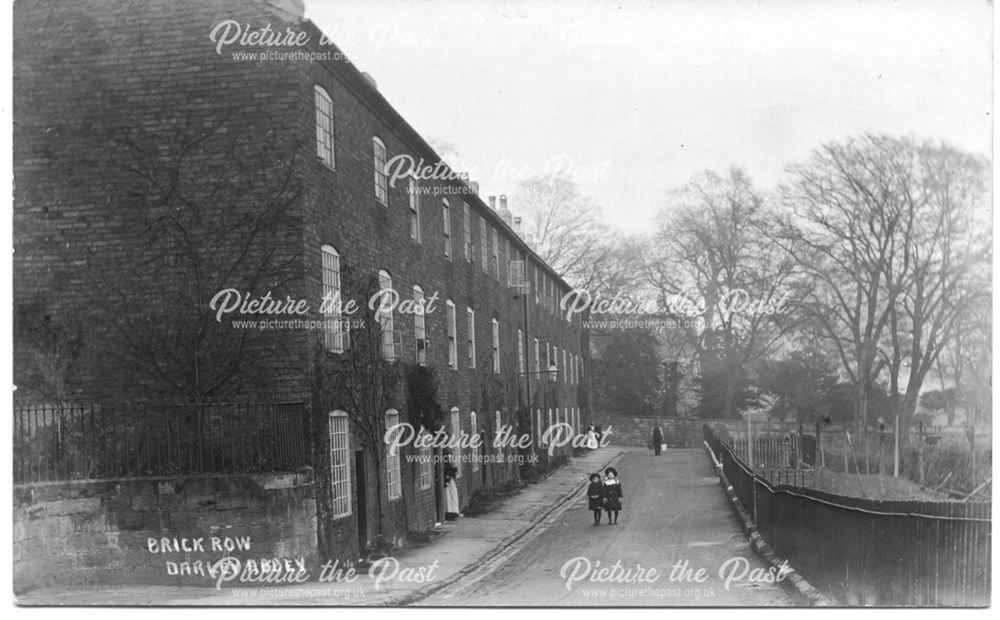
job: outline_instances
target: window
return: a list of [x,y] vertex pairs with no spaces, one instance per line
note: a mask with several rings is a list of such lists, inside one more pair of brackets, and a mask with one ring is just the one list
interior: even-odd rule
[[472,369],[476,368],[476,349],[475,326],[475,311],[471,308],[467,308],[467,345],[468,367]]
[[[386,452],[387,481],[388,499],[391,501],[401,498],[401,477],[399,448],[394,450],[390,449]],[[395,426],[399,424],[399,415],[396,410],[391,409],[386,412],[385,421],[387,434]],[[398,426],[393,436],[398,437],[402,430]]]
[[540,370],[540,345],[539,341],[536,337],[534,340],[534,361],[533,372],[537,374]]
[[420,457],[419,474],[419,488],[422,490],[430,489],[433,482],[433,470],[434,466],[432,449],[429,445],[425,446],[424,443],[429,443],[425,429],[422,426],[418,435],[424,440],[419,443],[423,446],[419,450]]
[[377,137],[373,137],[373,156],[374,178],[374,190],[376,199],[383,205],[388,206],[388,189],[386,173],[385,169],[386,165],[386,149],[384,143]]
[[444,245],[444,256],[450,259],[452,255],[451,223],[450,212],[450,206],[447,200],[443,198],[442,203],[443,223]]
[[562,354],[562,366],[560,369],[562,375],[563,383],[568,382],[568,374],[567,353],[566,349],[563,349]]
[[413,298],[415,306],[414,317],[415,359],[418,365],[426,365],[427,359],[426,320],[424,312],[424,294],[421,287],[418,285],[413,287]]
[[541,409],[536,409],[536,431],[537,435],[536,439],[539,446],[543,446],[541,439],[544,434],[544,429],[542,426],[542,416]]
[[526,293],[525,284],[524,262],[521,260],[511,260],[508,264],[508,285],[514,287],[519,287],[519,292]]
[[[477,414],[473,410],[470,414],[470,436],[474,439],[478,434]],[[475,472],[479,470],[478,455],[474,453],[472,456],[471,465],[472,472]]]
[[538,265],[536,264],[534,267],[534,280],[535,288],[534,286],[535,296],[535,304],[538,305],[539,303],[539,292],[542,288],[542,284],[540,278]]
[[524,346],[523,333],[521,329],[518,329],[517,336],[518,360],[518,370],[521,374],[526,372],[525,365],[525,351]]
[[499,325],[498,321],[495,317],[492,321],[492,341],[493,349],[492,353],[493,363],[493,371],[496,375],[500,373],[500,352]]
[[348,436],[348,418],[346,412],[340,411],[334,411],[329,414],[329,438],[332,498],[332,510],[334,518],[344,517],[351,514],[351,491],[349,458],[350,454]]
[[[396,359],[394,326],[393,313],[391,308],[383,310],[380,305],[377,311],[377,318],[380,322],[383,354],[384,359],[388,361],[393,361]],[[390,274],[384,270],[379,270],[379,283],[381,291],[392,291],[392,279]]]
[[450,300],[446,300],[446,322],[448,347],[447,351],[448,357],[448,367],[452,369],[457,369],[457,360],[456,321],[455,304]]
[[421,237],[419,193],[419,186],[417,180],[411,177],[408,183],[408,192],[410,216],[410,233],[411,239],[415,240],[417,243],[421,243]]
[[500,281],[499,250],[499,240],[498,231],[494,228],[492,231],[492,244],[491,248],[492,252],[492,261],[494,276],[496,280]]
[[[461,431],[460,418],[460,412],[457,407],[453,407],[450,412],[450,431],[453,437],[457,439],[460,435]],[[454,464],[457,470],[456,478],[462,478],[463,473],[462,452],[461,443],[456,441],[457,447],[453,449],[457,452],[456,462]]]
[[487,227],[485,218],[480,218],[481,260],[482,258],[482,265],[484,272],[488,272],[488,246]]
[[510,264],[512,259],[511,256],[511,247],[509,239],[505,238],[504,243],[504,253],[503,258],[504,260],[505,272],[504,272],[507,277],[508,283],[510,284],[511,277]]
[[347,326],[342,322],[341,291],[340,256],[336,249],[328,244],[321,247],[322,257],[322,274],[324,314],[324,338],[327,349],[336,352],[342,352],[348,347],[348,333]]
[[464,248],[465,258],[468,262],[472,262],[472,238],[469,205],[463,201],[463,222]]
[[329,95],[323,88],[315,86],[316,139],[317,155],[323,163],[332,169],[335,168],[333,111],[333,103]]

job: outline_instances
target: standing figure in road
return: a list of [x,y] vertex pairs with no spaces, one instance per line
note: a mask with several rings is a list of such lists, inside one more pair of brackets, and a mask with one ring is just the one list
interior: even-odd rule
[[622,508],[621,502],[623,495],[620,482],[617,477],[618,473],[616,469],[612,467],[608,467],[605,471],[604,490],[604,507],[607,513],[609,524],[617,524],[619,512]]
[[599,473],[594,473],[590,475],[590,483],[587,490],[588,500],[588,507],[593,513],[595,526],[600,525],[602,511],[604,507],[604,487],[601,477]]
[[602,439],[603,435],[603,434],[601,425],[596,425],[595,428],[595,435],[598,442],[599,445]]
[[589,425],[586,436],[586,440],[587,442],[586,447],[591,450],[596,449],[599,447],[597,436],[594,429],[594,425]]
[[659,426],[655,426],[653,430],[652,435],[652,445],[655,456],[659,456],[661,453],[662,446],[664,442],[664,439],[662,431]]
[[458,492],[456,481],[457,469],[449,463],[445,465],[444,477],[445,483],[445,489],[446,511],[445,517],[447,521],[452,521],[457,520],[460,515]]

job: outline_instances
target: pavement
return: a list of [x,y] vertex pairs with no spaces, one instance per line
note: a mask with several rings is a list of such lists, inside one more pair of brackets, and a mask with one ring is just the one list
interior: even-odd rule
[[547,527],[553,515],[565,509],[581,495],[591,472],[600,470],[623,455],[617,447],[604,447],[575,458],[545,479],[522,490],[486,514],[440,525],[441,534],[427,544],[402,550],[394,563],[383,566],[382,578],[362,573],[352,581],[310,582],[294,586],[242,587],[225,584],[222,588],[186,586],[67,586],[34,589],[20,594],[15,602],[20,605],[116,605],[265,606],[269,605],[298,606],[406,605],[419,602],[426,597],[463,581],[475,572],[504,561]]

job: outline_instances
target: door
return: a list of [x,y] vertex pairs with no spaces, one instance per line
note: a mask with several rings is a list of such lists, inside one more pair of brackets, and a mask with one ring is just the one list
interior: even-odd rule
[[357,490],[357,527],[359,556],[363,556],[368,543],[367,494],[368,487],[366,481],[365,455],[361,449],[355,452],[355,487]]

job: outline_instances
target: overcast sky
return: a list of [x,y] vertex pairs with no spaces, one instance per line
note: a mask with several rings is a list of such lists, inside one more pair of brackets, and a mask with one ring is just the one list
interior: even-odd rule
[[433,145],[451,144],[457,154],[447,157],[481,183],[481,195],[514,193],[519,179],[559,168],[570,169],[582,192],[598,202],[614,225],[629,233],[644,230],[665,205],[667,192],[703,169],[745,168],[763,190],[775,187],[788,164],[804,159],[817,144],[868,131],[942,139],[968,151],[991,153],[992,6],[985,2],[912,0],[900,2],[724,1],[657,1],[584,2],[567,0],[491,2],[306,0],[307,15],[363,70],[371,74],[388,101]]

